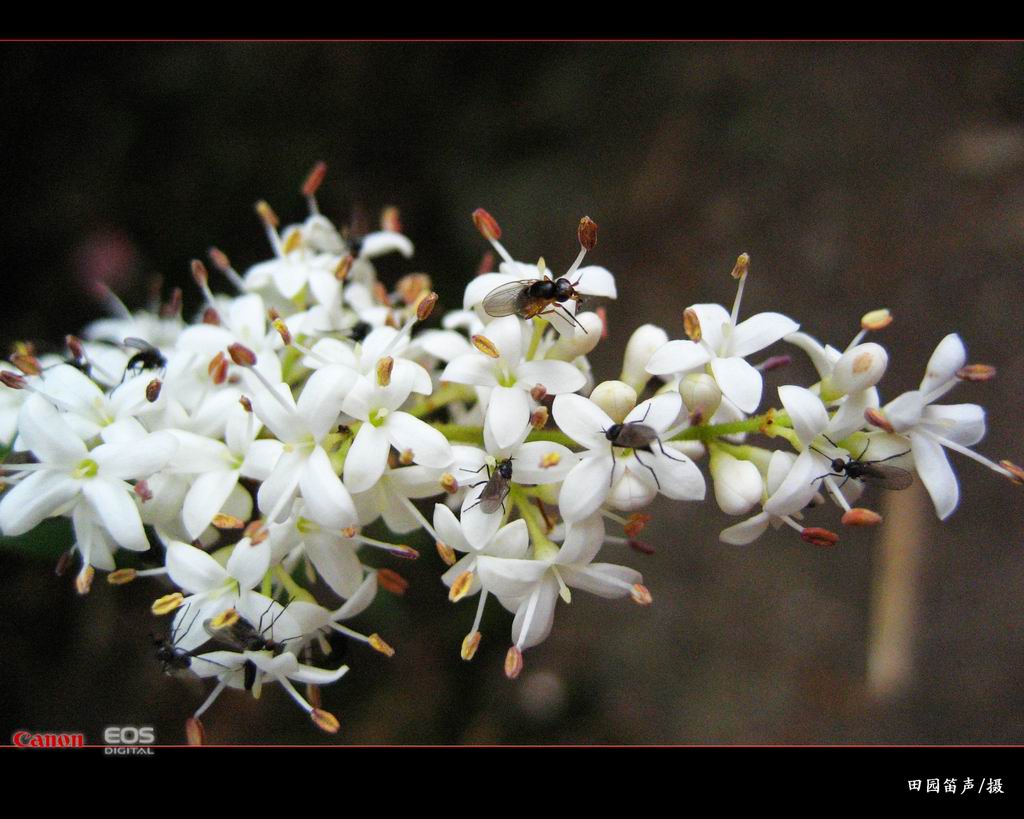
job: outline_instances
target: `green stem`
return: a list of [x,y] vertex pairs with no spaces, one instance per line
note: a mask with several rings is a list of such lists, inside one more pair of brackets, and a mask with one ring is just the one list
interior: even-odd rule
[[442,386],[431,395],[427,397],[407,411],[415,417],[421,418],[434,412],[455,401],[462,401],[471,402],[476,400],[476,394],[474,389],[461,384],[448,383]]
[[533,330],[531,340],[526,357],[527,361],[533,360],[544,332],[547,326],[547,322],[534,316],[533,321]]

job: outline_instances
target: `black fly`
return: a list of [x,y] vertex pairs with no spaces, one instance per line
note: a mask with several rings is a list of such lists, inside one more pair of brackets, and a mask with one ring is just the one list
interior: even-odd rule
[[488,480],[472,484],[469,488],[484,485],[476,503],[472,504],[466,511],[478,505],[485,514],[492,514],[500,508],[504,511],[504,501],[510,492],[510,485],[513,474],[512,458],[507,458],[497,463],[493,471],[485,464],[476,470],[463,470],[478,474],[483,468],[488,468]]
[[[261,616],[258,626],[254,626],[241,616],[229,623],[220,627],[214,625],[214,618],[207,619],[202,625],[211,638],[239,652],[252,651],[270,651],[276,654],[283,650],[283,643],[291,639],[297,639],[298,635],[279,641],[273,639],[273,627],[284,612],[284,608],[264,627],[263,622],[273,605],[273,600]],[[251,690],[256,680],[257,668],[251,660],[246,660],[243,667],[245,690]],[[269,630],[271,637],[267,636]]]
[[614,481],[615,466],[614,461],[614,448],[618,447],[633,450],[634,456],[639,463],[651,472],[660,491],[660,482],[653,467],[640,458],[639,452],[643,451],[653,454],[652,444],[657,443],[660,451],[664,456],[672,460],[684,462],[684,458],[674,457],[668,454],[655,429],[643,423],[650,410],[650,403],[641,420],[615,424],[602,431],[612,447],[613,463],[610,479],[610,486]]
[[565,276],[554,280],[546,276],[541,280],[527,279],[508,283],[495,288],[484,298],[482,305],[485,312],[492,317],[502,317],[515,314],[524,319],[555,313],[559,310],[574,324],[587,332],[572,313],[563,304],[570,300],[579,302],[581,298],[574,288],[580,281],[570,282]]
[[158,349],[143,339],[128,337],[123,340],[124,346],[138,350],[128,361],[122,378],[122,382],[129,373],[138,374],[146,370],[164,370],[167,365],[166,359]]
[[[879,460],[867,461],[862,460],[870,444],[870,440],[857,458],[829,458],[832,471],[816,478],[811,483],[830,477],[843,477],[843,482],[839,485],[840,489],[851,479],[860,480],[867,485],[889,490],[902,490],[908,488],[913,482],[913,476],[911,472],[901,468],[885,464],[884,462],[909,454],[909,450]],[[829,457],[812,445],[811,449],[824,457]],[[833,447],[840,448],[827,436],[823,436]]]

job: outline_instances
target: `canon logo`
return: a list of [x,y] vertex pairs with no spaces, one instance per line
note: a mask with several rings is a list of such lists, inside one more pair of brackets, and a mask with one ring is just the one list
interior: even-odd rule
[[84,733],[35,733],[23,730],[15,732],[12,736],[13,746],[25,748],[60,748],[85,747]]

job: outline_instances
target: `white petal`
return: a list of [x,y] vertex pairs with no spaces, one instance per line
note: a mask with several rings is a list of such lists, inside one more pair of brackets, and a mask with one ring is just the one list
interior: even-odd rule
[[669,342],[657,350],[646,364],[646,372],[656,375],[663,375],[688,371],[704,365],[711,359],[711,354],[703,345],[687,340],[675,340]]
[[269,439],[261,439],[252,442],[247,449],[240,473],[245,477],[261,481],[267,480],[272,473],[283,452],[284,446],[280,441]]
[[340,608],[333,613],[333,620],[342,621],[356,616],[366,609],[373,601],[377,592],[378,584],[376,572],[369,572],[359,587]]
[[574,279],[577,283],[574,287],[580,294],[615,299],[617,295],[615,280],[613,274],[605,268],[600,266],[584,266],[577,269]]
[[392,231],[379,231],[366,234],[363,238],[360,253],[360,257],[373,258],[389,253],[397,252],[407,258],[411,257],[414,252],[413,244],[407,237],[400,233]]
[[640,572],[628,567],[607,563],[596,563],[581,569],[563,569],[563,580],[570,586],[607,599],[617,599],[631,593],[631,587],[635,584],[641,583],[643,578]]
[[416,337],[415,343],[429,355],[442,361],[449,362],[462,355],[469,353],[473,349],[465,337],[455,331],[439,330],[427,330]]
[[[536,484],[557,483],[564,478],[578,461],[578,456],[566,447],[560,444],[542,441],[535,441],[524,444],[517,449],[513,465],[513,481],[522,484]],[[553,466],[543,467],[542,463],[553,456],[558,460]]]
[[770,519],[766,511],[749,518],[722,531],[719,536],[720,541],[734,545],[746,545],[757,539],[767,530]]
[[257,495],[257,500],[260,511],[265,515],[276,514],[275,522],[280,522],[290,511],[293,497],[297,489],[307,454],[300,450],[285,451],[278,461],[271,475],[260,485]]
[[529,536],[526,521],[520,518],[501,528],[497,534],[487,546],[487,554],[497,557],[520,559],[525,557],[529,548]]
[[510,368],[515,368],[519,365],[522,355],[524,324],[517,316],[512,315],[496,319],[487,325],[484,335],[492,342],[499,352],[501,360]]
[[148,477],[162,468],[171,460],[177,450],[178,442],[174,435],[169,432],[157,432],[136,443],[104,444],[91,451],[90,457],[96,461],[103,477],[126,479],[142,479]]
[[814,496],[817,490],[815,479],[821,475],[832,471],[829,462],[824,458],[808,448],[798,456],[791,469],[776,491],[768,499],[764,507],[765,511],[772,515],[781,516],[792,514],[804,508]]
[[929,405],[923,412],[923,420],[940,435],[962,445],[971,446],[977,443],[984,437],[986,430],[984,408],[974,404],[959,404],[955,405]]
[[307,539],[308,555],[316,570],[333,591],[344,598],[354,595],[363,583],[363,567],[354,549],[335,539],[323,536],[314,536]]
[[469,309],[481,303],[489,293],[498,287],[516,281],[522,277],[501,273],[485,273],[472,279],[465,289],[463,308]]
[[494,513],[485,513],[478,502],[480,493],[486,488],[482,486],[468,492],[464,501],[461,516],[462,527],[466,539],[474,549],[483,549],[499,530],[503,517],[503,512],[501,506]]
[[563,517],[568,522],[579,521],[594,513],[608,496],[613,465],[613,461],[610,451],[606,454],[599,454],[583,458],[566,477],[559,495],[559,507]]
[[182,511],[182,519],[188,536],[194,540],[202,534],[213,518],[221,509],[237,483],[239,473],[229,470],[218,470],[199,475],[193,483],[185,499]]
[[809,444],[828,427],[829,419],[827,411],[820,398],[805,388],[793,385],[785,385],[778,388],[779,397],[793,424],[793,428],[801,442]]
[[899,396],[884,407],[883,412],[886,418],[898,433],[912,429],[920,423],[925,406],[924,395],[919,391],[910,391]]
[[547,575],[534,593],[535,597],[528,598],[520,603],[513,622],[512,639],[514,643],[524,649],[537,645],[544,641],[549,634],[553,623],[555,606],[558,599],[559,587],[553,576]]
[[335,669],[323,669],[303,664],[299,664],[296,669],[288,674],[289,679],[312,685],[323,686],[335,682],[347,673],[350,667],[342,665]]
[[681,411],[683,403],[680,395],[677,391],[673,391],[657,395],[650,399],[639,404],[627,414],[624,423],[639,422],[656,430],[659,434],[674,425]]
[[[659,492],[669,498],[676,500],[702,500],[706,493],[706,486],[703,474],[693,461],[679,453],[663,454],[657,447],[653,455],[653,468],[660,484]],[[644,461],[650,461],[649,454],[644,457]]]
[[700,325],[702,338],[711,348],[721,354],[725,337],[725,326],[731,327],[731,315],[723,306],[716,304],[694,304],[689,308],[697,314]]
[[581,371],[571,364],[563,361],[549,360],[523,362],[516,370],[517,384],[531,388],[537,385],[544,385],[548,394],[556,395],[564,393],[573,393],[583,388],[586,383],[586,378]]
[[760,403],[762,390],[762,377],[760,372],[742,358],[734,357],[732,358],[716,358],[711,361],[712,372],[724,395],[745,412],[751,413],[755,411]]
[[496,361],[478,352],[469,352],[450,361],[441,375],[440,380],[445,382],[492,387],[497,385],[496,366]]
[[[658,492],[657,484],[651,471],[642,465],[635,453],[628,458],[629,466],[627,467],[627,459],[617,459],[618,468],[616,479],[607,499],[608,504],[617,510],[632,511],[649,505]],[[642,455],[643,462],[649,464],[650,459]]]
[[847,437],[854,432],[861,429],[865,426],[864,412],[871,405],[872,397],[872,390],[868,389],[849,394],[841,404],[827,425],[825,432],[831,439],[837,442]]
[[498,386],[492,391],[485,419],[485,425],[499,448],[510,446],[521,438],[524,428],[529,425],[532,411],[527,393],[519,387],[504,387]]
[[340,529],[355,525],[357,521],[356,511],[350,495],[335,472],[323,447],[316,446],[307,461],[300,477],[300,492],[305,503],[305,511],[311,519],[324,526]]
[[432,426],[408,413],[397,411],[390,414],[382,428],[386,431],[393,446],[400,452],[411,451],[413,462],[427,467],[442,468],[449,466],[453,459],[451,446],[443,434]]
[[260,543],[253,544],[247,537],[237,543],[233,549],[226,565],[226,570],[229,575],[237,580],[241,591],[252,589],[260,583],[270,566],[271,554],[271,544],[268,538],[263,539]]
[[4,535],[13,536],[24,534],[35,527],[44,519],[58,510],[79,493],[79,483],[60,473],[46,470],[33,473],[6,491],[0,501],[0,530]]
[[555,397],[551,411],[555,421],[561,431],[588,449],[604,449],[609,447],[609,443],[602,431],[615,425],[611,418],[592,401],[579,395],[568,394]]
[[321,368],[313,373],[306,382],[297,402],[297,410],[316,441],[320,441],[335,424],[343,401],[359,376],[355,371],[340,365],[332,365]]
[[784,315],[772,312],[766,312],[752,316],[741,322],[733,329],[729,350],[732,356],[745,357],[767,347],[786,336],[798,330],[799,326],[796,322]]
[[433,523],[435,529],[445,544],[460,552],[468,552],[471,547],[464,534],[458,520],[450,508],[443,504],[437,503],[434,508]]
[[925,375],[919,388],[923,393],[927,393],[945,384],[956,384],[956,371],[964,366],[967,360],[966,350],[962,341],[958,334],[953,333],[944,337],[937,346],[928,362]]
[[28,397],[18,414],[19,448],[30,450],[42,462],[56,464],[73,464],[86,457],[86,447],[68,426],[56,409],[47,401],[40,396],[33,394]]
[[198,594],[210,591],[224,585],[229,579],[227,571],[210,555],[198,548],[179,541],[171,541],[167,543],[166,558],[166,566],[170,579],[184,591],[194,594]]
[[831,374],[833,362],[827,354],[824,347],[812,337],[802,332],[795,332],[785,337],[785,341],[800,348],[808,355],[818,374],[819,378],[826,378]]
[[557,563],[562,566],[572,565],[583,566],[590,563],[597,554],[603,544],[605,533],[604,519],[601,514],[595,513],[577,522],[568,524],[565,537],[558,554]]
[[97,477],[83,482],[82,489],[84,495],[113,539],[122,547],[136,551],[146,551],[149,547],[149,543],[144,531],[137,507],[131,496],[128,486],[121,482]]
[[956,476],[941,445],[920,432],[911,432],[910,437],[915,467],[932,500],[940,520],[944,520],[950,516],[957,506],[959,499],[959,488]]
[[369,423],[364,423],[359,429],[346,457],[344,467],[344,481],[350,492],[357,493],[366,491],[377,483],[384,471],[390,446],[388,436],[383,429],[375,427]]
[[477,558],[477,571],[485,588],[502,597],[520,597],[531,592],[538,582],[550,568],[548,563],[536,560],[501,558],[482,555]]

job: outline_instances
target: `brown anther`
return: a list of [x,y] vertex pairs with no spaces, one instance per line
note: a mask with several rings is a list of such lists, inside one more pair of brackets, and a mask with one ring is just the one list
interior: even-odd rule
[[65,574],[72,563],[74,558],[74,554],[73,551],[66,551],[61,554],[54,569],[56,577],[61,577]]
[[90,591],[95,574],[94,568],[90,565],[85,565],[76,577],[75,584],[76,590],[79,595],[86,595]]
[[162,318],[172,318],[181,314],[183,302],[183,292],[180,287],[176,287],[171,291],[171,296],[167,303],[162,307],[160,313]]
[[699,317],[695,310],[688,308],[684,311],[683,318],[684,332],[691,341],[698,342],[701,340],[702,336]]
[[369,636],[368,640],[369,644],[372,648],[388,657],[394,656],[395,652],[394,648],[381,638],[378,634],[374,633]]
[[394,206],[387,206],[382,209],[380,220],[381,230],[401,233],[403,228],[400,211],[398,207]]
[[229,370],[228,360],[222,351],[218,351],[211,360],[208,366],[208,374],[214,384],[219,385],[223,384],[227,379]]
[[305,688],[306,698],[309,703],[315,708],[320,708],[322,704],[321,690],[320,686],[307,683]]
[[239,403],[245,411],[250,413],[253,412],[253,409],[251,401],[247,396],[243,395],[239,397]]
[[153,494],[146,480],[139,480],[133,487],[133,491],[143,504],[149,501],[153,498]]
[[653,597],[647,587],[638,583],[632,586],[630,592],[631,599],[638,605],[644,606],[651,605],[653,601]]
[[10,363],[23,373],[30,376],[36,376],[40,374],[42,370],[40,363],[35,356],[19,353],[15,353],[10,356]]
[[492,251],[488,250],[482,256],[476,271],[476,275],[481,275],[494,270],[495,257]]
[[982,382],[994,379],[996,375],[996,368],[990,365],[974,363],[961,368],[956,371],[956,377],[962,381],[977,382]]
[[546,386],[542,384],[535,384],[530,391],[530,395],[532,399],[539,402],[544,400],[547,397],[548,393]]
[[578,228],[578,239],[581,246],[588,251],[593,250],[597,242],[597,224],[588,216],[584,216],[580,221]]
[[277,331],[285,346],[292,344],[292,335],[283,319],[278,318],[272,321],[273,328]]
[[276,307],[271,306],[267,310],[267,316],[268,320],[272,323],[282,317],[279,311]]
[[313,708],[310,713],[311,719],[316,726],[325,732],[331,734],[337,733],[340,727],[340,723],[333,714],[325,710],[318,708]]
[[410,466],[414,461],[415,456],[412,449],[404,449],[399,455],[399,464],[403,466]]
[[635,538],[642,532],[647,524],[651,519],[651,515],[644,513],[633,513],[628,518],[624,528],[624,532],[628,538]]
[[354,262],[353,255],[347,254],[342,257],[335,269],[334,274],[335,278],[339,281],[345,281],[351,269]]
[[1004,459],[999,461],[999,465],[1004,469],[1011,473],[1011,476],[1006,476],[1015,483],[1020,484],[1024,484],[1024,468],[1008,460]]
[[396,595],[403,595],[408,588],[409,583],[406,579],[396,572],[385,568],[377,570],[377,577],[379,586],[389,592]]
[[73,335],[67,335],[65,338],[66,345],[72,357],[77,360],[81,360],[85,358],[85,352],[83,342],[77,337]]
[[549,419],[549,412],[546,406],[541,406],[532,412],[530,418],[530,424],[533,429],[539,430],[545,427]]
[[627,541],[630,548],[644,555],[651,555],[655,554],[655,549],[645,541],[631,539]]
[[162,387],[162,383],[160,379],[154,377],[147,385],[145,391],[146,400],[150,403],[155,403],[159,398]]
[[432,291],[424,295],[421,295],[416,305],[416,310],[417,320],[421,322],[426,320],[431,315],[437,304],[439,296],[436,292]]
[[108,584],[115,585],[123,585],[131,582],[135,580],[137,576],[137,571],[132,568],[123,568],[110,572],[106,577]]
[[184,601],[183,595],[179,592],[175,592],[158,598],[151,606],[151,610],[153,614],[160,616],[168,614],[181,606]]
[[218,311],[212,307],[208,307],[204,309],[201,320],[201,323],[214,326],[219,326],[221,323],[220,317]]
[[492,215],[482,208],[478,208],[473,212],[472,217],[477,230],[487,239],[491,241],[500,239],[502,232],[499,225]]
[[539,468],[544,469],[548,469],[558,465],[560,463],[561,457],[558,452],[548,452],[543,455],[539,463]]
[[501,356],[493,342],[485,336],[478,334],[471,337],[471,341],[473,345],[477,350],[491,358],[497,359]]
[[213,516],[211,523],[216,529],[243,530],[246,526],[246,522],[239,517],[223,513],[219,513]]
[[280,223],[276,214],[268,203],[264,200],[261,200],[256,203],[255,208],[257,214],[266,226],[276,229]]
[[472,571],[464,571],[455,579],[450,588],[448,597],[451,602],[457,602],[467,595],[472,585],[474,574]]
[[882,412],[878,409],[873,408],[869,408],[864,411],[864,415],[866,422],[870,425],[881,429],[889,433],[895,432],[894,428]]
[[468,661],[472,660],[479,646],[482,635],[478,630],[466,635],[462,642],[460,653],[461,657],[464,661]]
[[394,364],[394,360],[391,356],[387,356],[379,359],[376,365],[376,376],[377,382],[380,387],[386,387],[390,385]]
[[432,284],[430,276],[424,273],[411,273],[400,278],[396,284],[395,289],[402,301],[407,305],[413,305],[422,294],[431,290]]
[[442,474],[440,481],[440,485],[445,492],[449,494],[455,494],[458,490],[459,486],[457,478],[451,473],[447,472]]
[[881,515],[867,508],[855,507],[845,512],[841,519],[841,524],[849,526],[874,526],[880,524],[884,518]]
[[442,560],[446,565],[451,566],[457,561],[457,557],[453,548],[440,541],[436,541],[435,546],[438,553]]
[[240,343],[234,342],[228,348],[228,352],[232,360],[236,365],[244,367],[251,367],[255,365],[257,361],[256,354],[250,349]]
[[325,177],[327,169],[327,164],[323,161],[318,161],[310,171],[305,179],[301,188],[302,195],[308,198],[315,196]]
[[262,521],[255,521],[256,526],[250,525],[246,527],[247,536],[249,537],[251,546],[256,546],[266,541],[269,536],[269,529],[265,527]]
[[420,553],[415,548],[402,544],[394,544],[387,550],[392,554],[400,558],[412,560],[416,560],[420,557]]
[[11,371],[4,370],[0,372],[0,383],[12,389],[24,389],[27,383],[24,377]]
[[351,526],[341,530],[342,537],[349,539],[355,538],[358,533],[357,527]]
[[838,535],[831,531],[823,528],[815,527],[807,527],[801,530],[800,536],[806,542],[819,547],[830,547],[835,545],[839,540]]
[[739,255],[731,272],[731,276],[735,279],[739,279],[748,274],[750,262],[750,255],[744,252]]
[[185,721],[185,731],[188,745],[195,747],[203,746],[205,741],[205,730],[203,724],[198,718],[190,717]]
[[197,285],[204,290],[208,287],[209,275],[207,269],[201,260],[193,259],[190,264],[192,276]]
[[249,538],[251,541],[264,527],[264,522],[260,519],[256,519],[247,524],[243,532],[243,538]]
[[875,331],[883,329],[891,324],[893,320],[893,316],[887,308],[883,308],[867,312],[861,319],[861,326],[863,330]]
[[757,365],[757,369],[763,373],[772,371],[789,365],[792,361],[791,356],[784,354],[770,357]]
[[231,264],[229,258],[223,251],[216,247],[211,247],[208,251],[208,255],[213,265],[221,271],[227,271],[231,269]]
[[507,678],[511,680],[517,679],[523,669],[524,663],[522,652],[514,645],[508,649],[504,663],[504,671]]

